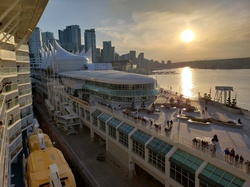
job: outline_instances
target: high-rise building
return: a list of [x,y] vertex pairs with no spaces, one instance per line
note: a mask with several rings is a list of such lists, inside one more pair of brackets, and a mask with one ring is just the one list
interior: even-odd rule
[[102,60],[101,49],[100,48],[96,48],[96,62],[101,62]]
[[85,52],[87,52],[91,47],[92,53],[92,61],[94,62],[98,61],[95,59],[97,59],[96,50],[96,40],[95,29],[86,29],[84,35],[85,48]]
[[26,0],[18,1],[5,1],[1,0],[0,3],[0,69],[0,187],[6,187],[18,185],[12,180],[13,173],[12,166],[17,163],[19,156],[22,156],[23,144],[24,138],[27,137],[28,130],[33,124],[33,116],[34,118],[32,103],[32,93],[30,77],[29,49],[27,43],[32,32],[35,28],[49,0],[35,1]]
[[48,41],[49,41],[53,39],[54,39],[54,34],[51,32],[42,32],[42,45],[46,45],[48,48]]
[[74,52],[79,51],[80,48],[82,48],[81,41],[81,30],[79,26],[77,25],[70,25],[72,26],[67,26],[63,31],[61,30],[58,31],[59,37],[59,41],[62,47],[66,50],[70,52],[76,53]]
[[136,61],[136,51],[131,50],[129,53],[129,58],[134,64]]
[[138,65],[137,63],[138,67],[142,67],[145,59],[144,58],[144,53],[140,53],[138,56]]
[[103,62],[107,62],[114,61],[115,53],[115,49],[113,46],[112,48],[111,41],[104,41],[103,44]]
[[28,43],[29,43],[29,49],[30,55],[29,53],[30,59],[30,65],[31,69],[39,68],[41,63],[41,58],[40,53],[41,55],[40,51],[42,47],[43,40],[42,39],[42,32],[40,28],[36,27],[32,33]]

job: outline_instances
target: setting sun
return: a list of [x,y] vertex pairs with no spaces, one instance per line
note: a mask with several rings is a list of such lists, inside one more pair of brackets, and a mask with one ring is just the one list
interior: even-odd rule
[[185,42],[189,42],[193,41],[194,37],[194,33],[190,30],[186,30],[182,32],[181,35],[181,39]]

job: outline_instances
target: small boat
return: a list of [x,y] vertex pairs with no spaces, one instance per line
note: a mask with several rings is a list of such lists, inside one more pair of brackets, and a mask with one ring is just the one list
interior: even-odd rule
[[189,122],[187,123],[195,124],[206,125],[210,125],[210,122],[197,121],[190,119],[186,120]]

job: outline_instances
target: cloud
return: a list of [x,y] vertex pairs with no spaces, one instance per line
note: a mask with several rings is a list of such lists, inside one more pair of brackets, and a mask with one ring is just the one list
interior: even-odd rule
[[[176,1],[156,0],[145,0],[141,1],[127,0],[97,0],[93,1],[81,0],[65,1],[61,4],[59,0],[50,1],[41,21],[42,24],[49,32],[52,27],[57,33],[57,29],[62,29],[69,25],[75,24],[80,25],[83,34],[85,29],[92,28],[96,28],[96,35],[98,46],[102,47],[102,41],[111,41],[117,52],[122,54],[128,52],[133,49],[138,52],[144,52],[146,58],[160,60],[174,59],[172,61],[199,59],[207,58],[211,56],[225,57],[234,55],[237,56],[241,55],[245,56],[249,55],[250,43],[250,13],[249,9],[250,5],[250,0],[211,0],[207,1],[193,0],[180,0]],[[188,28],[195,32],[195,38],[194,42],[188,44],[181,41],[179,37],[181,32]]]

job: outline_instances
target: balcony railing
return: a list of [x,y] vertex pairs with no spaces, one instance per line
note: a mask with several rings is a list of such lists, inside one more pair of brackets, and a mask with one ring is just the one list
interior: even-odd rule
[[11,60],[12,61],[16,60],[16,55],[14,51],[4,50],[5,49],[0,49],[0,56],[1,58],[0,59],[7,60]]
[[25,56],[17,55],[16,57],[16,61],[19,62],[29,62],[29,56]]
[[18,82],[19,85],[22,84],[30,83],[30,78],[26,78],[24,79],[19,79]]
[[17,72],[17,68],[15,67],[1,67],[0,70],[0,76],[4,76],[16,74]]
[[17,67],[17,72],[20,73],[30,73],[30,67]]
[[9,143],[9,144],[13,144],[12,143],[21,133],[22,132],[21,129],[18,129],[14,134],[10,136]]
[[8,84],[4,86],[2,92],[5,93],[10,92],[16,90],[17,90],[18,86],[17,87],[17,83],[12,83],[14,84]]
[[20,102],[20,107],[23,107],[27,105],[32,104],[32,99],[25,101],[21,103]]
[[19,104],[18,99],[18,98],[14,99],[15,100],[10,99],[10,100],[6,102],[6,109],[8,110],[18,105]]
[[19,120],[20,120],[20,115],[18,112],[18,114],[14,116],[12,115],[9,116],[8,121],[8,125],[10,126]]
[[31,94],[31,89],[27,89],[23,90],[20,90],[19,92],[19,96],[26,95],[27,94]]
[[28,119],[24,120],[22,120],[21,128],[22,130],[28,127],[29,125],[30,127],[33,123],[33,116],[29,117]]
[[22,147],[22,142],[20,142],[14,150],[14,151],[11,152],[11,159],[12,161],[21,150],[23,146]]
[[29,52],[29,48],[28,45],[21,45],[18,49],[18,51],[22,51]]

